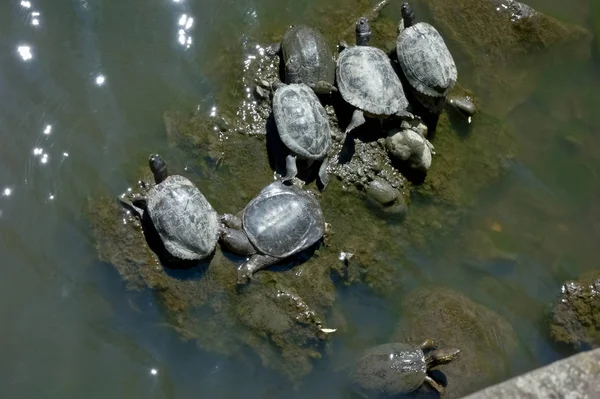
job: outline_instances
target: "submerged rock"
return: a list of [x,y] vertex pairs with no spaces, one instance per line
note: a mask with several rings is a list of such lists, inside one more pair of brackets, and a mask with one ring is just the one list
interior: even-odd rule
[[582,353],[553,363],[474,393],[463,399],[467,399],[524,398],[564,398],[568,397],[579,398],[600,398],[600,385],[597,381],[600,377],[600,349]]
[[403,317],[392,340],[416,343],[420,342],[424,336],[436,341],[442,347],[452,347],[460,349],[461,355],[459,359],[443,367],[443,372],[448,382],[446,398],[458,398],[483,387],[500,381],[510,375],[509,360],[511,354],[516,348],[516,335],[511,325],[499,315],[459,293],[450,289],[441,287],[428,287],[418,289],[407,295],[407,299],[402,304]]
[[457,63],[459,80],[466,86],[476,91],[485,109],[497,116],[504,116],[528,96],[538,84],[538,77],[554,58],[570,57],[574,62],[587,59],[590,55],[591,41],[591,34],[583,28],[565,23],[536,11],[527,5],[511,0],[463,0],[450,2],[445,0],[424,0],[433,18],[433,23],[448,43]]
[[596,273],[576,281],[568,281],[563,285],[561,294],[552,311],[550,326],[552,336],[557,342],[571,346],[579,350],[600,347],[600,275]]

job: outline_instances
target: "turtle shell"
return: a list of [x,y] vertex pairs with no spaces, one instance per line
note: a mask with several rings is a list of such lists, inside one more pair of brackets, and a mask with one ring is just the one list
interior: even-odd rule
[[389,116],[407,108],[408,104],[400,79],[394,70],[388,56],[380,49],[370,46],[353,46],[342,51],[338,59],[337,76],[337,84],[340,92],[345,101],[357,108],[376,116]]
[[255,198],[251,200],[244,210],[242,220],[244,230],[249,239],[258,251],[264,254],[279,258],[284,258],[309,247],[315,243],[324,235],[325,225],[322,210],[317,200],[309,193],[294,186],[287,186],[277,181],[264,188]]
[[177,175],[171,175],[151,189],[147,196],[147,211],[167,251],[175,257],[186,260],[197,260],[206,258],[213,252],[217,244],[218,228],[218,218],[216,212],[197,187],[187,178]]
[[335,65],[332,52],[324,37],[319,31],[307,26],[299,25],[288,29],[283,38],[281,45],[283,60],[286,70],[285,82],[289,84],[292,83],[304,83],[313,89],[317,82],[322,81],[327,82],[333,85],[335,77]]
[[291,84],[277,88],[273,100],[273,112],[278,131],[282,141],[292,152],[306,159],[323,159],[331,147],[332,143],[328,119],[324,108],[313,91],[306,84]]
[[453,58],[441,35],[433,26],[427,23],[420,22],[401,31],[398,37],[396,49],[399,63],[410,85],[419,92],[428,96],[437,97],[446,96],[453,87],[457,80],[457,69]]
[[418,347],[403,343],[388,343],[371,348],[362,353],[355,364],[350,376],[356,392],[366,397],[375,395],[392,396],[413,391],[419,388],[425,380],[427,369],[423,351]]

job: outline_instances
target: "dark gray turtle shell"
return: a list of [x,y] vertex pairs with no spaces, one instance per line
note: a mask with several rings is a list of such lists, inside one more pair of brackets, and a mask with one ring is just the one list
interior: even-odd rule
[[403,343],[388,343],[371,348],[362,353],[355,364],[350,376],[353,388],[356,392],[365,397],[370,397],[375,395],[390,396],[413,391],[419,388],[425,380],[427,369],[423,351],[419,347]]
[[431,24],[420,22],[401,31],[397,40],[397,54],[399,63],[409,83],[419,92],[428,96],[437,97],[446,96],[453,87],[457,80],[457,69],[453,58],[441,35]]
[[389,116],[407,108],[408,104],[400,79],[394,70],[388,56],[380,49],[370,46],[353,46],[342,51],[338,59],[337,76],[337,84],[340,92],[345,101],[357,108],[375,116]]
[[147,211],[167,251],[175,257],[186,260],[197,260],[206,258],[213,252],[217,244],[218,228],[218,217],[216,212],[197,187],[187,178],[177,175],[171,175],[159,184],[150,189],[147,195]]
[[335,65],[332,52],[323,35],[318,31],[307,26],[300,25],[290,28],[285,34],[282,40],[281,46],[284,65],[286,66],[285,82],[289,84],[292,83],[304,83],[313,89],[317,82],[321,81],[329,83],[333,86],[335,77]]
[[307,192],[294,186],[287,186],[277,181],[264,188],[246,207],[243,212],[242,221],[244,230],[249,239],[258,251],[264,254],[279,258],[284,258],[309,247],[315,243],[324,235],[325,225],[322,210],[316,198]]
[[330,129],[326,111],[313,91],[306,84],[290,84],[277,89],[273,98],[273,112],[278,131],[282,141],[294,154],[306,159],[324,159],[332,144]]

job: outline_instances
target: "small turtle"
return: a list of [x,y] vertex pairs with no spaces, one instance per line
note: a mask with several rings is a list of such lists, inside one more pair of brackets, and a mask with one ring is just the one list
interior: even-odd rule
[[367,18],[361,17],[356,24],[356,46],[348,47],[344,42],[340,43],[341,52],[338,59],[336,72],[338,88],[343,99],[348,103],[356,108],[349,124],[344,133],[345,135],[357,127],[365,123],[364,115],[381,119],[393,116],[411,119],[415,117],[407,110],[409,105],[400,80],[393,68],[390,58],[381,50],[368,44],[371,35],[371,31]]
[[238,284],[246,283],[253,273],[301,251],[315,244],[325,233],[325,223],[320,205],[316,198],[305,190],[276,181],[267,186],[254,198],[247,205],[237,216],[230,214],[221,215],[221,220],[224,225],[220,238],[222,246],[240,255],[250,256],[249,260],[242,264],[238,270]]
[[[439,392],[440,396],[444,394],[445,388],[427,373],[436,366],[449,363],[459,357],[460,349],[437,349],[436,343],[431,340],[427,340],[419,346],[402,343],[388,343],[371,348],[362,353],[354,366],[350,376],[353,388],[357,393],[364,397],[390,396],[409,393],[417,389],[425,382]],[[426,355],[424,351],[428,351]]]
[[431,112],[439,113],[445,101],[456,108],[464,115],[469,118],[477,111],[472,99],[466,97],[459,99],[454,97],[451,102],[447,100],[449,93],[457,82],[457,70],[455,62],[444,40],[436,28],[425,22],[415,23],[415,14],[409,2],[404,2],[401,9],[402,21],[399,26],[396,47],[397,59],[406,79],[414,90],[416,99]]
[[124,197],[119,198],[123,204],[133,210],[142,218],[146,212],[159,235],[168,253],[174,257],[185,260],[200,260],[209,257],[215,250],[219,233],[219,224],[217,212],[194,184],[188,179],[179,175],[168,175],[167,166],[159,155],[153,154],[149,158],[149,164],[154,176],[156,184],[144,195],[134,196],[130,202]]
[[274,94],[273,103],[273,113],[279,135],[282,141],[291,152],[286,158],[286,175],[281,181],[289,181],[297,175],[296,157],[307,160],[311,163],[315,160],[322,161],[319,171],[319,178],[324,188],[328,185],[327,164],[327,156],[332,144],[330,127],[326,112],[313,91],[306,84],[292,84],[279,87]]
[[338,89],[334,86],[335,72],[335,64],[332,52],[323,35],[316,29],[303,25],[289,27],[280,43],[268,47],[267,52],[274,55],[279,54],[285,68],[285,83],[289,84],[296,83],[305,83],[318,94],[329,94]]

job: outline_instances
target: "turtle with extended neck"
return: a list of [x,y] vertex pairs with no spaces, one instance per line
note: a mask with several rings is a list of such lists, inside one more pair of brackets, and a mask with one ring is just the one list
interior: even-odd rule
[[356,38],[356,46],[349,46],[345,42],[340,43],[340,52],[338,60],[336,74],[338,88],[343,100],[355,108],[350,122],[344,132],[344,136],[354,129],[365,123],[365,116],[381,119],[392,117],[411,119],[415,118],[408,110],[409,104],[399,77],[394,70],[390,59],[383,50],[368,45],[371,35],[371,30],[367,18],[361,17],[356,24],[355,30]]
[[455,62],[444,40],[436,28],[425,22],[416,22],[414,12],[409,2],[404,2],[401,9],[402,20],[398,28],[398,36],[396,46],[396,57],[405,77],[412,89],[415,99],[431,112],[435,114],[441,112],[444,103],[447,103],[455,108],[470,121],[472,116],[477,112],[476,107],[471,97],[458,95],[449,96],[450,91],[454,88],[457,80],[457,70]]
[[438,382],[433,379],[429,372],[434,368],[440,365],[446,364],[458,358],[460,350],[455,348],[439,349],[434,341],[428,339],[418,346],[411,345],[406,343],[389,343],[373,347],[362,353],[356,362],[350,376],[354,391],[365,398],[406,394],[416,390],[424,383],[428,384],[443,396],[445,388]]
[[178,175],[169,175],[166,164],[158,154],[152,154],[149,158],[149,166],[153,173],[156,185],[150,188],[145,195],[139,194],[129,200],[123,196],[119,198],[122,203],[137,214],[142,220],[147,213],[167,252],[173,257],[184,260],[201,260],[207,258],[214,252],[218,240],[219,228],[218,215],[212,206],[196,186],[186,177]]

